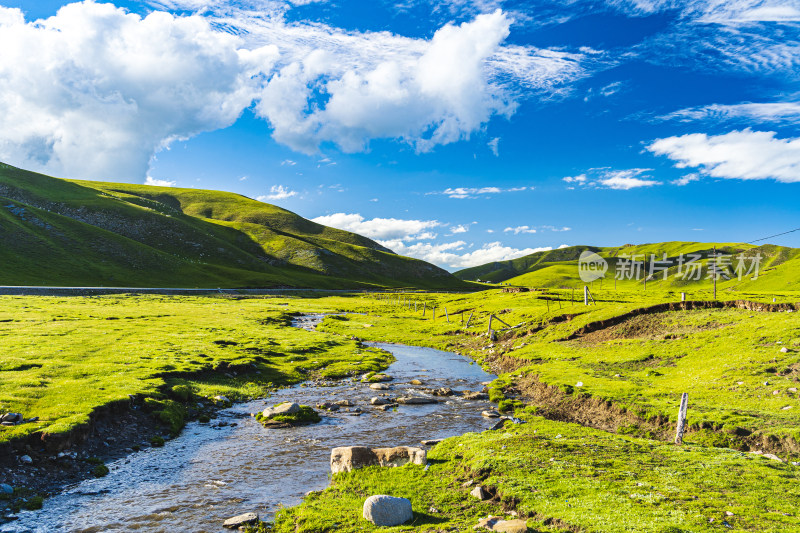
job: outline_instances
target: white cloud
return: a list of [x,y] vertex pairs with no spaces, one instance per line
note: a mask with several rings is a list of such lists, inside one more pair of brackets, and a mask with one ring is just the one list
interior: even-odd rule
[[296,161],[288,159],[286,159],[282,161],[280,165],[283,166],[294,166],[297,164]]
[[793,124],[800,122],[800,102],[774,102],[772,103],[745,103],[729,105],[722,105],[716,104],[705,106],[684,109],[659,117],[664,120],[676,119],[686,122],[700,120],[719,121],[745,119],[749,121],[787,123]]
[[499,137],[495,137],[488,141],[487,145],[495,156],[495,157],[499,157],[499,143],[501,139]]
[[518,234],[523,233],[532,234],[537,232],[537,230],[526,225],[521,226],[513,227],[506,227],[503,231],[507,233],[512,231],[514,234]]
[[469,231],[470,224],[464,224],[460,225],[456,225],[451,227],[450,229],[451,235],[454,234],[458,234],[465,233]]
[[145,180],[143,184],[147,185],[165,187],[174,187],[177,183],[174,181],[165,180],[153,178],[148,175]]
[[[574,177],[565,177],[562,181],[575,184],[585,188],[605,188],[617,190],[628,190],[637,188],[648,187],[661,184],[661,182],[651,179],[646,174],[653,169],[640,168],[617,170],[605,168],[599,168],[595,169],[591,169],[585,174],[581,174]],[[568,228],[561,231],[570,230]],[[570,190],[575,187],[569,187]],[[591,180],[588,175],[592,176]]]
[[497,194],[511,192],[518,192],[535,189],[532,187],[519,187],[503,189],[503,188],[492,186],[485,187],[464,187],[448,188],[443,191],[425,193],[429,195],[436,194],[442,194],[455,199],[475,198],[479,195],[492,194]]
[[774,179],[781,182],[789,183],[800,182],[800,138],[778,139],[775,132],[754,131],[746,129],[721,135],[711,136],[704,134],[690,134],[655,140],[647,149],[657,155],[665,155],[676,162],[678,168],[698,167],[702,173],[717,178],[750,180],[759,179]]
[[149,0],[149,5],[182,14],[155,11],[144,17],[107,4],[89,1],[66,5],[52,18],[27,22],[19,9],[0,8],[0,159],[34,170],[70,177],[143,181],[154,154],[176,141],[232,125],[250,105],[273,126],[273,138],[301,152],[315,152],[320,143],[333,142],[346,151],[364,150],[372,138],[400,139],[423,151],[468,138],[493,116],[513,114],[518,98],[566,93],[571,82],[585,76],[584,55],[503,44],[512,19],[501,11],[479,15],[469,22],[441,27],[431,39],[409,38],[385,32],[349,32],[323,24],[286,21],[287,2],[279,0]]
[[174,141],[231,125],[257,94],[251,77],[263,69],[269,69],[279,53],[274,45],[245,51],[239,38],[213,29],[210,23],[200,16],[178,17],[159,11],[142,18],[111,5],[88,2],[69,4],[51,18],[28,23],[19,9],[0,8],[0,159],[34,170],[70,177],[140,181],[146,177],[152,155]]
[[683,186],[687,185],[692,182],[699,181],[700,177],[697,173],[693,173],[681,177],[675,180],[671,181],[672,184],[679,186]]
[[586,174],[581,174],[573,177],[569,176],[565,177],[562,180],[568,183],[575,183],[582,184],[586,182],[587,178]]
[[[334,55],[316,50],[301,61],[288,64],[267,84],[255,109],[258,115],[269,120],[274,129],[274,138],[298,151],[314,153],[321,142],[333,142],[346,152],[364,151],[370,138],[402,138],[421,151],[467,138],[494,114],[509,115],[515,108],[500,87],[487,82],[484,63],[499,50],[501,42],[508,36],[510,20],[499,10],[492,14],[479,15],[474,21],[457,26],[447,25],[439,29],[429,43],[421,43],[421,54],[402,61],[387,59],[371,68],[343,69]],[[318,93],[312,88],[317,84],[323,84],[327,102],[309,110],[309,101]]]
[[424,260],[452,270],[481,265],[486,263],[513,259],[541,251],[550,251],[552,247],[518,249],[504,246],[500,241],[484,244],[481,248],[465,253],[466,245],[464,241],[437,244],[429,243],[420,243],[408,244],[401,241],[381,241],[382,245],[387,247],[399,254]]
[[317,217],[311,220],[320,224],[356,233],[373,239],[398,241],[406,241],[435,238],[436,234],[428,230],[444,225],[436,220],[417,220],[386,218],[375,218],[367,220],[361,214],[334,213],[336,214]]
[[543,229],[555,232],[563,232],[570,231],[573,229],[569,227],[564,226],[562,227],[548,226],[550,225],[546,226],[542,226],[542,230]]
[[629,190],[644,187],[648,187],[661,184],[657,181],[639,178],[628,175],[629,171],[618,171],[598,180],[598,183],[610,189],[619,190]]
[[264,202],[268,200],[280,200],[290,198],[298,195],[297,191],[290,190],[290,189],[282,185],[275,185],[270,188],[270,194],[262,196],[258,196],[256,199],[260,201]]

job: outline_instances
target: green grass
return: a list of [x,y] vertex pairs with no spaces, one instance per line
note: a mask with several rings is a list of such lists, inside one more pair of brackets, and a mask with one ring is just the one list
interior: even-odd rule
[[[0,440],[28,436],[31,432],[60,433],[86,422],[92,411],[135,394],[167,430],[182,426],[185,404],[222,395],[235,400],[264,396],[277,387],[317,377],[366,376],[367,382],[387,365],[390,355],[364,346],[356,339],[395,342],[457,351],[487,365],[500,362],[511,367],[489,386],[489,394],[502,410],[527,420],[526,424],[448,439],[430,451],[430,467],[371,468],[334,476],[330,489],[309,495],[300,506],[278,512],[274,532],[374,531],[360,516],[363,500],[375,493],[411,498],[415,513],[414,522],[386,531],[467,531],[486,514],[509,516],[502,507],[514,506],[536,531],[642,532],[785,531],[800,529],[798,467],[724,447],[742,445],[734,434],[739,427],[756,432],[751,444],[794,446],[800,437],[800,397],[790,388],[800,388],[800,318],[797,313],[764,313],[735,309],[701,309],[639,315],[584,336],[574,336],[583,327],[659,303],[679,301],[678,291],[618,291],[595,287],[596,305],[585,307],[567,289],[508,294],[497,290],[474,294],[399,293],[392,295],[263,298],[116,296],[86,298],[0,297],[0,409],[41,417],[39,422],[0,430]],[[538,381],[552,387],[566,408],[601,399],[646,421],[660,415],[668,430],[644,439],[651,427],[625,421],[613,433],[541,418],[546,407],[519,393]],[[681,392],[689,392],[689,431],[682,447],[669,444]],[[294,312],[351,312],[326,318],[316,333],[288,327]],[[721,297],[766,302],[798,302],[798,292],[720,292]],[[517,327],[492,342],[486,334],[491,314]],[[497,500],[478,502],[461,485],[470,480],[489,487]],[[710,299],[710,293],[695,288],[691,299]],[[473,314],[469,329],[460,322]]]
[[269,427],[270,423],[281,423],[294,425],[301,424],[306,424],[319,422],[321,418],[317,412],[312,407],[305,405],[300,405],[300,409],[297,413],[291,414],[274,414],[266,417],[260,412],[255,415],[256,420]]
[[284,300],[211,297],[107,296],[86,298],[0,297],[0,412],[22,412],[26,418],[39,417],[37,422],[0,428],[0,442],[37,432],[58,435],[88,422],[91,413],[113,402],[129,402],[130,395],[144,399],[144,407],[174,433],[182,428],[185,416],[184,401],[223,395],[233,400],[264,396],[277,387],[316,377],[340,377],[384,369],[391,356],[341,337],[287,327],[291,317]]
[[[623,279],[614,281],[618,265],[624,254],[638,261],[650,261],[652,255],[660,261],[665,253],[671,265],[666,271],[667,279],[663,280],[663,273],[658,272],[646,283],[649,291],[685,291],[708,290],[712,283],[708,278],[708,257],[715,248],[719,254],[729,257],[733,264],[725,269],[730,279],[719,278],[718,286],[719,291],[790,291],[800,289],[800,249],[768,245],[757,246],[741,243],[707,243],[674,241],[669,242],[611,247],[576,246],[536,253],[517,259],[486,264],[458,271],[454,275],[465,280],[479,280],[525,287],[556,288],[582,288],[584,284],[579,277],[578,262],[581,253],[588,250],[596,253],[605,259],[609,265],[604,280],[593,283],[593,287],[603,284],[621,290],[641,291],[644,287],[643,275],[637,279]],[[689,254],[699,254],[703,272],[699,279],[684,279],[678,266],[678,258],[682,254],[689,260]],[[747,258],[746,268],[750,267],[750,258],[761,255],[757,279],[752,279],[753,273],[744,275],[740,281],[734,271],[741,253]]]
[[[562,531],[568,528],[589,532],[649,532],[780,531],[800,530],[799,468],[754,455],[727,450],[692,446],[679,447],[531,417],[528,423],[518,426],[507,424],[505,429],[451,438],[436,446],[429,454],[430,470],[412,464],[399,468],[371,468],[334,476],[331,487],[306,499],[301,505],[278,513],[274,530],[280,532],[433,531],[470,531],[480,516],[491,514],[509,517],[498,504],[475,501],[461,485],[471,480],[491,489],[506,506],[513,505],[535,531]],[[410,498],[415,514],[413,523],[393,528],[376,528],[359,516],[364,500],[374,493]]]
[[227,192],[58,179],[2,165],[0,169],[0,284],[19,285],[167,287],[267,287],[284,286],[321,288],[392,287],[464,288],[468,285],[429,263],[397,255],[365,237],[317,224],[279,207]]
[[[570,393],[579,392],[581,398],[593,397],[610,401],[645,420],[655,417],[675,421],[681,392],[689,393],[689,442],[708,440],[707,428],[726,435],[740,427],[756,433],[756,446],[771,447],[771,439],[790,438],[800,442],[800,400],[796,389],[800,389],[800,313],[764,313],[735,309],[709,309],[670,312],[634,317],[620,325],[582,338],[567,340],[573,333],[589,323],[614,317],[652,304],[679,300],[676,294],[660,291],[645,295],[627,292],[597,291],[597,305],[570,304],[570,291],[512,294],[495,292],[470,295],[408,296],[427,300],[427,317],[406,307],[373,298],[364,298],[360,310],[370,314],[327,318],[320,329],[361,338],[427,346],[468,354],[477,360],[487,362],[503,357],[515,364],[514,372],[503,376],[502,385],[511,389],[529,386],[536,380]],[[513,332],[500,333],[499,342],[491,342],[485,334],[491,313],[512,325],[523,325]],[[462,329],[460,310],[473,315],[469,330]],[[785,294],[779,300],[800,300],[797,295]],[[745,295],[755,300],[772,300],[763,295]],[[432,319],[431,306],[438,307],[436,322]],[[444,318],[444,307],[449,310],[450,322]],[[718,441],[722,445],[732,444],[727,438]],[[562,298],[560,303],[542,298]],[[495,322],[495,329],[506,327]]]

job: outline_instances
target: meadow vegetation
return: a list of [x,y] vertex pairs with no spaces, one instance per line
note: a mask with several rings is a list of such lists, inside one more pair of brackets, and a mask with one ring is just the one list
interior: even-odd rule
[[[451,438],[431,449],[428,469],[412,465],[390,469],[371,468],[334,476],[330,488],[308,496],[300,506],[279,511],[274,524],[258,526],[263,531],[369,531],[374,529],[360,517],[362,500],[376,492],[411,498],[415,513],[414,522],[386,531],[461,531],[473,528],[479,516],[520,514],[537,531],[651,531],[656,533],[700,531],[786,531],[800,528],[797,460],[800,455],[800,324],[794,292],[719,292],[724,299],[758,302],[760,306],[681,305],[676,291],[593,288],[594,304],[585,307],[576,292],[554,289],[509,294],[498,289],[469,294],[403,292],[328,296],[222,297],[111,296],[87,298],[3,297],[0,325],[0,409],[39,417],[39,421],[0,429],[3,442],[36,432],[59,433],[86,423],[93,411],[112,402],[128,402],[131,394],[173,433],[183,425],[184,404],[224,396],[234,401],[266,395],[277,387],[319,377],[358,376],[366,381],[380,380],[390,355],[360,343],[371,340],[433,347],[465,354],[499,375],[488,391],[501,410],[527,422],[497,430]],[[672,444],[680,393],[689,393],[689,427],[683,447]],[[293,314],[330,311],[316,333],[288,327]],[[468,495],[475,483],[486,487],[492,498],[482,502]],[[712,298],[706,288],[696,288],[687,299],[705,303]],[[780,460],[747,451],[774,452]]]

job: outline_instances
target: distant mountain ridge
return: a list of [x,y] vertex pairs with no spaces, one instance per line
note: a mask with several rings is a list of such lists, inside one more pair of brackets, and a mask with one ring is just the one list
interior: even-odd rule
[[264,287],[363,288],[376,287],[460,288],[468,286],[444,270],[424,261],[400,256],[366,237],[317,224],[285,209],[229,192],[59,179],[0,164],[0,285],[24,285],[166,287]]
[[[477,280],[523,286],[547,288],[572,288],[584,285],[579,275],[579,258],[584,251],[595,252],[608,263],[608,270],[602,282],[612,284],[622,260],[634,256],[640,261],[643,255],[649,263],[652,255],[657,261],[666,258],[666,280],[662,269],[647,280],[648,286],[667,288],[695,287],[709,285],[708,271],[709,257],[715,250],[729,261],[717,285],[720,289],[787,291],[800,289],[800,249],[773,245],[756,246],[743,243],[713,243],[669,241],[637,245],[628,244],[614,247],[601,247],[582,245],[535,253],[513,260],[494,262],[458,271],[453,274],[463,280]],[[681,268],[679,261],[681,254],[699,256],[698,262],[702,267],[702,276],[698,279],[687,276],[686,268]],[[744,259],[746,266],[750,267],[759,255],[757,279],[753,279],[753,271],[739,279],[736,270],[740,254]],[[644,275],[639,279],[617,279],[618,288],[628,288],[644,284]]]

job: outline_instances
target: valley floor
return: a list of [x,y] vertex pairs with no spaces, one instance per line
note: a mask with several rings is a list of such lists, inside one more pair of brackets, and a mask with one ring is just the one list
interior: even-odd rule
[[[726,294],[734,305],[711,304],[707,294],[693,294],[686,305],[673,293],[597,292],[594,305],[585,306],[568,291],[505,293],[498,290],[467,295],[416,293],[315,297],[218,297],[108,296],[89,298],[4,297],[0,318],[0,412],[20,412],[36,421],[0,429],[0,440],[9,471],[25,471],[12,460],[25,450],[38,462],[89,437],[85,429],[132,406],[154,420],[140,440],[177,433],[187,417],[209,416],[219,395],[234,401],[266,395],[277,387],[309,379],[341,377],[386,367],[387,354],[364,347],[359,341],[376,340],[434,347],[466,354],[499,375],[489,390],[499,409],[527,421],[492,431],[449,438],[431,451],[429,469],[411,465],[392,469],[371,468],[334,476],[329,489],[309,495],[300,506],[279,511],[274,525],[259,528],[280,531],[367,531],[374,528],[360,517],[364,498],[381,493],[411,498],[416,518],[396,531],[468,531],[486,514],[526,517],[530,529],[542,531],[800,531],[800,468],[792,463],[800,457],[800,326],[794,294]],[[293,313],[321,311],[361,313],[327,317],[315,333],[287,327]],[[683,447],[672,444],[680,393],[689,393],[689,427]],[[33,493],[21,489],[6,505],[25,506]],[[468,494],[477,483],[487,488],[491,499],[479,501]],[[86,461],[84,476],[93,471],[94,463]]]

